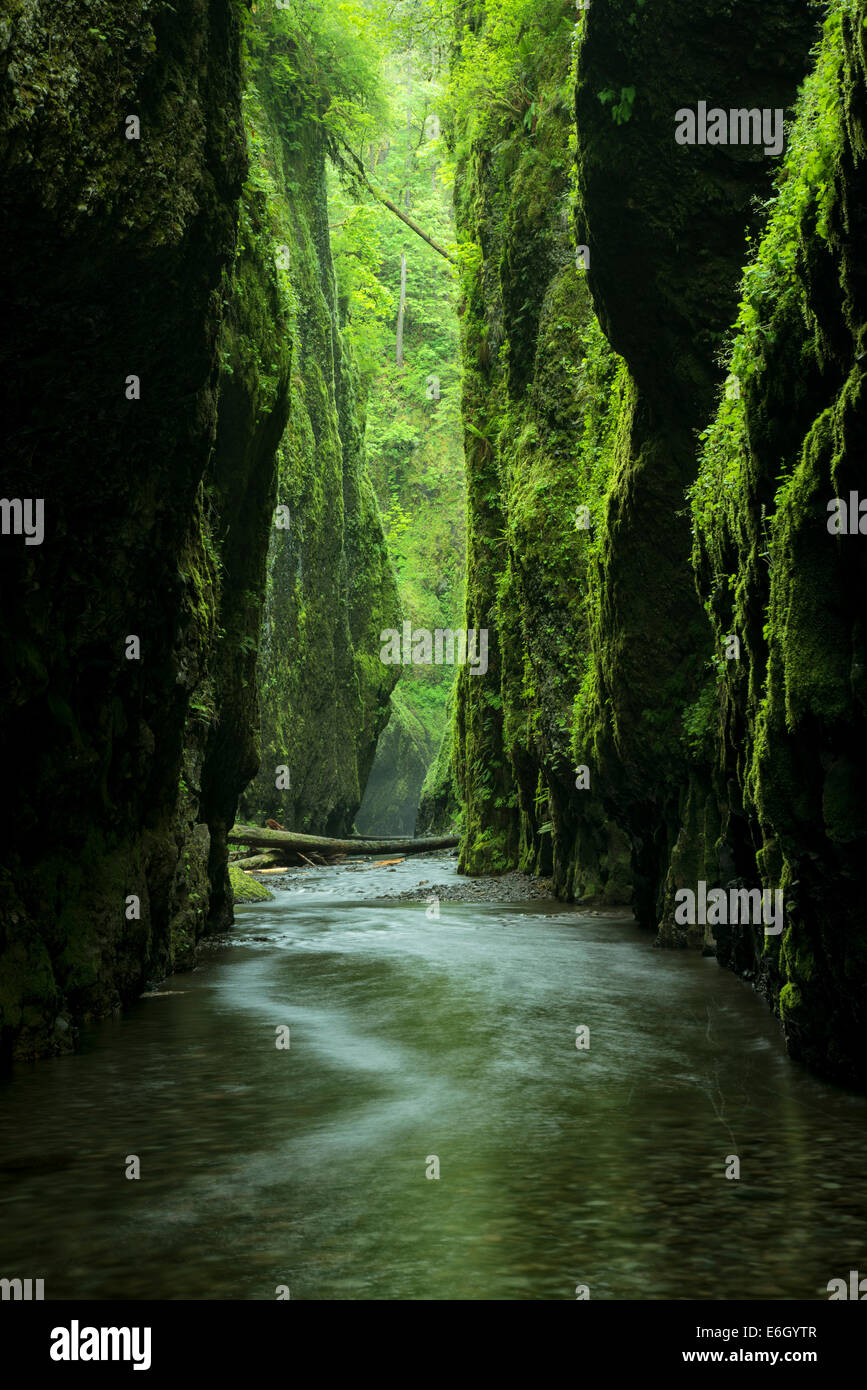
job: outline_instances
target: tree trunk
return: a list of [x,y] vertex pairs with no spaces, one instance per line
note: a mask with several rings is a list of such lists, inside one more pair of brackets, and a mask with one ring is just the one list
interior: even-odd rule
[[234,867],[250,870],[280,866],[285,856],[283,852],[273,851],[247,856],[234,860],[230,860]]
[[418,226],[410,217],[369,181],[365,167],[343,141],[343,149],[348,153],[355,165],[364,185],[375,199],[391,211],[417,235],[442,256],[453,264],[458,265],[456,259]]
[[403,341],[404,320],[406,299],[406,252],[402,249],[401,256],[401,271],[399,307],[396,336],[396,366],[404,366]]
[[411,138],[412,130],[412,113],[411,108],[412,86],[412,55],[410,51],[408,62],[407,83],[406,139],[405,170],[405,211],[410,211],[410,186],[413,154]]
[[357,839],[336,839],[297,832],[275,831],[250,826],[234,825],[227,837],[228,843],[248,845],[265,849],[288,850],[310,854],[315,851],[326,854],[343,853],[349,855],[362,855],[392,853],[407,855],[454,847],[460,842],[457,836],[401,840],[397,838],[373,840]]

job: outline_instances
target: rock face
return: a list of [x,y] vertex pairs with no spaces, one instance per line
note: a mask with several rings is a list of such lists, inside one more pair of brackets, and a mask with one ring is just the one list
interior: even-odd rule
[[[630,900],[629,854],[623,833],[605,816],[596,792],[598,769],[591,770],[589,791],[576,792],[576,768],[591,761],[586,752],[576,758],[572,736],[573,706],[590,673],[589,590],[598,555],[596,540],[625,370],[600,332],[570,227],[570,140],[572,125],[567,32],[528,35],[526,65],[503,101],[489,105],[474,140],[459,139],[457,214],[459,230],[475,251],[463,321],[465,444],[469,506],[467,625],[489,629],[489,668],[484,678],[459,673],[452,762],[466,817],[460,865],[472,874],[518,867],[552,876],[559,893],[621,903]],[[437,814],[433,786],[424,815]]]
[[[836,1077],[863,1085],[867,1077],[857,1038],[864,1020],[857,987],[867,961],[856,885],[866,826],[857,792],[864,758],[863,556],[858,535],[828,535],[828,502],[859,488],[865,279],[857,252],[864,229],[864,3],[833,2],[819,51],[816,10],[782,3],[680,6],[669,0],[610,0],[581,16],[574,57],[576,200],[569,230],[567,71],[553,13],[529,18],[519,74],[499,101],[458,131],[458,211],[463,234],[478,248],[464,318],[470,547],[467,623],[495,629],[492,685],[461,675],[455,727],[455,771],[467,811],[461,862],[471,873],[519,865],[551,871],[559,894],[632,901],[639,919],[666,943],[704,945],[711,929],[675,919],[675,894],[682,888],[743,886],[783,891],[786,913],[781,936],[765,936],[762,924],[714,928],[718,958],[761,986],[783,1023],[791,1054]],[[675,113],[699,105],[788,112],[808,71],[782,160],[752,145],[678,145]]]
[[749,4],[681,6],[670,0],[650,0],[636,13],[631,0],[616,0],[586,15],[576,62],[577,232],[589,249],[588,280],[601,325],[628,368],[602,523],[598,579],[591,597],[592,675],[578,709],[578,742],[593,745],[606,806],[629,835],[633,853],[635,911],[642,922],[655,927],[663,911],[662,885],[684,821],[706,794],[682,728],[682,715],[698,698],[703,673],[715,650],[689,562],[692,535],[684,494],[696,475],[696,435],[710,419],[722,376],[716,353],[737,312],[738,284],[753,200],[770,195],[776,166],[759,145],[688,146],[675,142],[677,111],[705,102],[710,107],[775,110],[791,106],[816,33],[811,8],[771,0],[757,15]]
[[300,212],[297,228],[301,249],[294,284],[300,300],[298,366],[306,388],[294,398],[289,425],[281,446],[278,505],[286,507],[287,527],[273,530],[268,563],[268,582],[259,670],[261,709],[261,770],[243,801],[247,820],[269,815],[294,828],[338,836],[347,832],[359,807],[380,734],[388,716],[388,698],[397,674],[379,661],[379,632],[397,621],[399,604],[375,498],[366,471],[352,364],[331,314],[334,309],[324,290],[333,291],[324,197],[317,205],[318,244]]
[[[366,631],[394,586],[360,457],[350,369],[340,354],[322,215],[322,154],[308,141],[296,226],[308,226],[309,259],[287,271],[280,249],[290,230],[270,171],[281,147],[257,136],[268,124],[257,97],[245,132],[241,117],[241,37],[231,0],[192,0],[184,5],[93,0],[89,6],[20,7],[0,21],[0,219],[4,240],[1,410],[5,429],[0,637],[0,752],[11,824],[4,829],[0,897],[0,1058],[37,1056],[73,1046],[77,1023],[134,999],[147,981],[192,963],[200,934],[232,921],[225,841],[242,788],[257,770],[258,701],[255,670],[278,488],[302,472],[292,520],[304,543],[292,560],[339,576],[326,597],[335,638],[323,652],[309,629],[302,645],[308,707],[349,742],[350,770],[324,738],[310,756],[333,784],[329,829],[356,809],[391,688]],[[45,504],[42,544],[26,544],[20,520],[27,499]],[[297,323],[314,274],[323,280],[313,322]],[[331,403],[307,436],[297,422],[312,419],[317,392]],[[282,610],[272,583],[269,613],[272,630]],[[284,710],[296,691],[266,692]]]
[[741,312],[728,365],[740,393],[723,402],[707,434],[693,501],[695,569],[718,643],[729,633],[740,637],[740,660],[723,662],[715,690],[719,718],[711,763],[719,818],[719,856],[739,877],[783,887],[786,903],[785,933],[765,940],[760,933],[721,932],[720,959],[761,984],[779,1011],[792,1053],[823,1072],[863,1086],[867,1077],[864,1045],[867,942],[862,893],[867,837],[864,782],[867,765],[864,597],[867,575],[864,535],[836,531],[837,498],[849,508],[851,492],[867,496],[864,465],[867,292],[863,253],[867,231],[867,62],[865,58],[867,7],[861,1],[832,5],[815,67],[804,89],[790,138],[785,177],[756,260],[744,277]]
[[229,0],[178,6],[95,2],[89,6],[19,7],[2,21],[3,93],[0,111],[4,304],[1,414],[7,435],[1,491],[6,498],[44,498],[45,534],[41,545],[26,547],[19,536],[0,536],[3,602],[0,620],[3,714],[0,735],[6,809],[16,812],[4,839],[2,893],[2,1048],[30,1056],[68,1045],[74,1030],[54,1031],[58,1014],[104,1013],[191,950],[208,907],[209,831],[195,811],[207,740],[205,731],[184,747],[194,697],[205,708],[219,609],[218,558],[208,533],[206,479],[216,428],[221,286],[235,250],[235,209],[244,171],[237,23]]
[[415,833],[417,811],[422,787],[433,754],[427,730],[416,712],[407,706],[398,687],[391,695],[391,717],[379,740],[376,759],[365,789],[363,801],[356,817],[356,825],[360,834],[367,836],[411,836]]
[[455,782],[454,760],[453,715],[454,687],[447,706],[448,721],[444,730],[436,757],[427,770],[420,791],[414,831],[416,836],[440,835],[457,832],[461,816],[460,800]]
[[[201,780],[200,816],[210,825],[210,926],[217,930],[231,922],[231,899],[225,878],[226,834],[236,818],[239,793],[258,769],[257,649],[266,589],[266,564],[276,497],[277,453],[290,410],[290,384],[292,305],[290,289],[276,261],[267,196],[248,179],[243,192],[239,222],[239,242],[219,345],[221,369],[217,432],[206,489],[211,509],[209,528],[219,560],[221,586],[220,627],[210,663],[212,695],[207,705],[206,757]],[[253,146],[252,177],[261,171],[261,156]],[[193,743],[188,723],[186,745]]]
[[[355,365],[340,329],[328,226],[324,148],[314,123],[296,125],[287,135],[281,122],[286,93],[270,89],[269,66],[263,65],[245,95],[245,109],[267,154],[270,205],[276,253],[286,262],[293,298],[294,375],[301,389],[292,391],[288,424],[280,445],[277,503],[281,510],[271,535],[265,608],[259,662],[261,769],[242,801],[245,820],[273,817],[289,828],[334,836],[347,834],[360,804],[398,672],[379,661],[380,630],[395,624],[400,608],[376,501],[366,469]],[[274,34],[270,41],[270,61],[285,48],[291,57],[292,41]]]

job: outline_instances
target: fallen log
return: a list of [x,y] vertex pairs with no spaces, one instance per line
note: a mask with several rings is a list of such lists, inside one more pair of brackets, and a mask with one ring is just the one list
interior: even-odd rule
[[234,866],[248,871],[259,870],[283,863],[283,854],[271,850],[270,852],[243,857],[232,861]]
[[396,840],[337,839],[291,831],[275,831],[252,826],[234,825],[227,836],[228,843],[247,845],[257,848],[287,851],[309,855],[315,852],[326,854],[341,853],[350,856],[388,854],[396,852],[408,855],[455,847],[460,843],[457,836]]

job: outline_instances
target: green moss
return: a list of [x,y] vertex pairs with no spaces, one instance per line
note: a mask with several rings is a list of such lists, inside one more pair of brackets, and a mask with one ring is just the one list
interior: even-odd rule
[[802,1007],[802,998],[800,989],[792,983],[788,983],[782,988],[779,998],[780,1013],[784,1020],[789,1016],[796,1013]]
[[[593,313],[585,271],[578,268],[569,228],[571,130],[567,100],[569,49],[558,42],[562,17],[553,7],[525,15],[528,51],[521,78],[535,94],[523,120],[519,85],[507,102],[494,99],[467,112],[457,189],[458,226],[464,242],[467,310],[463,320],[464,414],[469,506],[467,625],[489,628],[489,670],[484,678],[458,676],[452,761],[465,812],[460,867],[471,874],[516,867],[553,876],[557,890],[566,896],[606,890],[619,900],[629,893],[620,847],[614,851],[593,793],[576,793],[574,763],[591,759],[586,747],[577,750],[574,708],[581,691],[590,689],[589,594],[600,551],[599,529],[613,463],[612,448],[623,378],[622,365],[611,350]],[[509,21],[498,15],[492,33]]]
[[230,863],[227,867],[234,901],[241,904],[273,900],[273,895],[265,884],[256,879],[250,874]]
[[501,874],[515,867],[508,840],[504,833],[493,830],[485,830],[475,835],[468,845],[466,857],[462,858],[460,866],[462,872],[478,875],[490,874],[495,875]]
[[[13,718],[0,724],[4,768],[23,788],[17,843],[6,844],[20,929],[3,941],[0,1048],[28,1056],[69,1047],[76,1028],[55,1029],[58,1009],[73,1019],[103,1015],[137,996],[147,980],[192,963],[210,911],[225,923],[225,832],[250,765],[255,690],[241,694],[252,673],[261,604],[251,597],[270,527],[274,440],[268,453],[268,420],[277,408],[274,386],[264,386],[250,446],[240,430],[223,448],[225,394],[217,416],[218,340],[227,309],[225,361],[244,364],[240,336],[261,341],[266,320],[280,333],[279,284],[244,250],[232,271],[243,168],[238,15],[227,0],[177,8],[135,0],[124,8],[95,0],[84,8],[16,6],[13,21],[1,20],[8,81],[2,121],[11,152],[1,202],[10,292],[3,295],[23,365],[36,356],[64,382],[55,417],[43,402],[37,412],[13,372],[4,374],[4,418],[45,457],[43,476],[53,515],[53,543],[3,581],[18,598],[0,617],[3,684],[13,690]],[[127,371],[139,376],[140,400],[129,401],[123,393]],[[129,628],[141,639],[141,660],[125,659]],[[142,139],[127,140],[125,112],[139,115]],[[251,201],[241,220],[244,236],[262,210]],[[139,899],[140,918],[127,918],[124,905],[131,894]],[[30,940],[22,973],[19,937]],[[32,852],[35,825],[46,848]],[[232,474],[221,471],[226,452],[232,455]],[[65,438],[60,455],[46,441]],[[58,366],[43,355],[50,341]]]
[[813,68],[801,91],[776,194],[769,203],[767,227],[744,274],[739,312],[726,363],[730,381],[739,381],[740,399],[722,402],[704,437],[699,473],[691,494],[695,570],[717,641],[731,631],[741,635],[742,661],[722,664],[716,778],[737,793],[745,865],[751,852],[763,881],[786,890],[787,929],[781,945],[765,940],[761,968],[764,987],[781,1014],[792,1053],[833,1074],[856,1080],[864,1071],[858,1053],[864,1011],[850,983],[849,966],[866,953],[863,920],[854,885],[867,844],[867,820],[863,811],[864,639],[860,603],[867,572],[856,538],[827,532],[828,502],[858,487],[863,417],[864,306],[852,252],[864,230],[864,213],[850,192],[862,174],[866,148],[859,120],[865,96],[864,23],[867,13],[861,0],[831,0]]
[[[288,268],[278,288],[285,301],[293,345],[291,402],[279,448],[275,503],[288,509],[289,526],[271,528],[263,622],[257,674],[260,710],[260,770],[241,805],[245,819],[272,816],[295,828],[334,834],[348,833],[360,804],[398,672],[379,661],[379,632],[398,623],[397,595],[375,497],[366,470],[355,363],[340,330],[329,238],[324,135],[311,111],[305,120],[297,91],[291,130],[287,128],[286,66],[273,60],[289,41],[271,34],[267,15],[256,19],[271,47],[272,59],[257,69],[257,87],[248,86],[244,109],[256,158],[250,178],[263,210],[255,236],[269,264],[288,257]],[[247,353],[238,370],[261,375],[256,358],[279,361],[280,341]],[[289,768],[289,788],[276,786],[281,767]]]

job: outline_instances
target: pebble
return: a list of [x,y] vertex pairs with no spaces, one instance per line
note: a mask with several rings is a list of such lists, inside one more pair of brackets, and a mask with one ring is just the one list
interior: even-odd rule
[[[486,876],[478,878],[467,878],[458,883],[438,884],[423,881],[418,887],[428,884],[429,894],[433,894],[442,902],[452,902],[463,903],[475,901],[494,902],[520,902],[532,899],[554,899],[550,881],[536,878],[515,870],[501,876]],[[416,888],[392,894],[380,894],[378,898],[394,901],[420,901]]]

